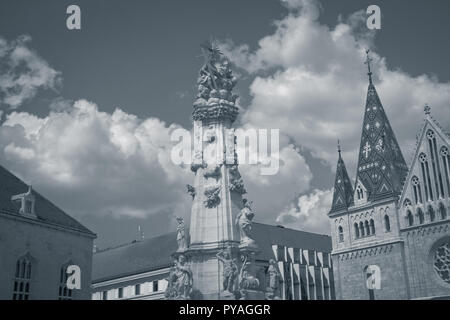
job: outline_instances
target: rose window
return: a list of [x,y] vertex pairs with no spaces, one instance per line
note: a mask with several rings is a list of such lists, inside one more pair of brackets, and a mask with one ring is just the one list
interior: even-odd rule
[[434,257],[434,268],[441,279],[450,284],[450,241],[448,241],[436,249]]

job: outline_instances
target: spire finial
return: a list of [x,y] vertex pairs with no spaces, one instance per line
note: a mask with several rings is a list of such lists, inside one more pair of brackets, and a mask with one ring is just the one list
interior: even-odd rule
[[366,62],[365,60],[364,64],[367,64],[368,68],[368,72],[369,80],[370,84],[372,84],[372,71],[371,73],[370,63],[374,60],[370,57],[369,52],[370,54],[370,49],[367,49],[366,52]]
[[338,149],[339,157],[341,155],[341,151],[340,140],[338,139],[337,147]]
[[424,111],[426,115],[430,115],[431,111],[431,107],[427,104],[429,103],[426,103],[424,109]]

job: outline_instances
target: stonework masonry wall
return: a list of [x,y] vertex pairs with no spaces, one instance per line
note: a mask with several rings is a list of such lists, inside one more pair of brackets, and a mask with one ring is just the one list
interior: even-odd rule
[[414,227],[403,230],[403,236],[405,240],[405,254],[407,266],[407,270],[410,282],[411,290],[411,298],[442,296],[450,296],[450,284],[442,280],[434,269],[434,252],[437,247],[445,242],[450,241],[450,220],[425,226]]
[[90,299],[91,272],[93,239],[81,233],[67,231],[62,228],[45,226],[32,220],[12,217],[0,213],[0,300],[12,300],[15,273],[17,260],[27,254],[33,258],[32,265],[30,299],[58,299],[58,295],[61,267],[70,261],[81,268],[81,290],[73,290],[73,299]]
[[378,290],[374,290],[375,299],[398,300],[409,298],[407,281],[403,257],[403,242],[398,242],[385,245],[351,251],[346,253],[332,254],[335,279],[336,293],[337,299],[352,300],[369,300],[369,293],[366,283],[367,276],[364,271],[368,265],[376,265],[380,267],[381,275],[381,288]]

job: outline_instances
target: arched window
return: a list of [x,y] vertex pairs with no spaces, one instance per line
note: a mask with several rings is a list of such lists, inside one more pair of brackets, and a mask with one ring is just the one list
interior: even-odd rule
[[13,295],[12,300],[28,300],[30,295],[31,286],[31,277],[32,265],[30,257],[23,257],[18,259],[16,263],[16,270],[15,274],[13,291]]
[[366,234],[367,236],[371,235],[371,231],[370,229],[369,222],[366,220],[364,224],[365,226]]
[[386,232],[390,232],[391,229],[390,224],[390,220],[388,215],[386,214],[384,217],[384,222],[385,230]]
[[432,206],[430,205],[429,204],[427,212],[429,216],[430,222],[433,222],[435,219],[435,212]]
[[428,158],[426,154],[422,152],[419,156],[419,159],[421,163],[422,177],[423,177],[426,200],[431,201],[433,200],[433,193],[431,181],[430,172],[428,162]]
[[441,201],[439,204],[439,212],[442,220],[445,220],[447,218],[447,214],[446,209],[443,203]]
[[72,300],[72,290],[67,288],[67,279],[68,281],[67,267],[72,264],[71,263],[64,265],[63,265],[60,270],[60,277],[58,295],[58,299],[61,300]]
[[344,235],[342,226],[339,226],[338,229],[339,237],[339,241],[342,242],[344,241]]
[[409,209],[407,212],[407,216],[408,226],[413,226],[414,224],[414,217],[411,211]]
[[358,200],[360,200],[364,199],[364,194],[363,190],[360,185],[358,185],[357,190],[357,196]]
[[[415,204],[422,203],[422,196],[420,182],[419,178],[417,176],[413,176],[411,180],[411,183],[413,187],[414,196]],[[405,201],[406,203],[406,200]],[[406,207],[406,204],[405,205]]]
[[356,238],[359,238],[360,236],[359,228],[357,223],[355,221],[354,225],[355,235]]
[[375,224],[373,219],[371,219],[370,222],[370,230],[372,235],[376,234],[375,233]]
[[363,222],[361,221],[359,224],[360,233],[361,237],[364,237],[365,235],[365,231]]
[[420,224],[423,224],[424,222],[424,216],[423,212],[421,208],[418,208],[417,210],[417,214],[419,221]]
[[429,148],[431,157],[431,163],[432,167],[436,193],[436,198],[439,198],[439,194],[443,199],[444,197],[444,192],[442,176],[440,168],[438,152],[435,134],[432,130],[428,130],[427,132],[427,136],[429,144]]
[[450,173],[450,154],[447,147],[443,146],[440,151],[441,158],[443,163],[444,173],[447,186],[447,196],[450,196],[450,179],[449,181]]

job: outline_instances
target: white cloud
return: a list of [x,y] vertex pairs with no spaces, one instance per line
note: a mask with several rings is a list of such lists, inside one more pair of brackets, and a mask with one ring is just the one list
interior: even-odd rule
[[332,190],[314,190],[309,194],[298,197],[297,201],[298,202],[284,209],[278,217],[277,221],[285,226],[311,232],[315,232],[325,234],[329,234],[329,220],[326,214],[327,214],[330,209],[333,195]]
[[99,111],[96,105],[84,100],[76,101],[70,110],[59,112],[51,112],[46,118],[40,118],[25,112],[14,112],[8,115],[0,128],[0,156],[9,168],[18,173],[57,203],[62,205],[67,211],[83,214],[110,214],[143,217],[157,213],[186,215],[191,201],[185,191],[185,184],[193,180],[190,170],[181,168],[171,163],[170,156],[171,143],[170,132],[179,126],[174,124],[168,125],[158,119],[152,118],[142,120],[117,108],[112,114]]
[[16,40],[9,42],[0,37],[0,68],[2,72],[0,75],[0,105],[3,104],[13,109],[17,108],[26,101],[34,97],[39,89],[51,89],[56,90],[62,81],[61,74],[57,71],[50,67],[50,65],[26,45],[32,40],[29,36],[19,36]]

